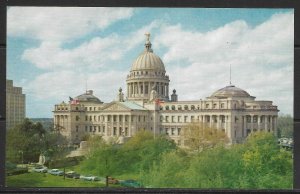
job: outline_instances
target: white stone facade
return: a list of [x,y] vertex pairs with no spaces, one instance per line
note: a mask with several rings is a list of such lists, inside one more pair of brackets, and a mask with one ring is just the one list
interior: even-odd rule
[[276,128],[278,111],[277,106],[273,105],[271,101],[255,101],[255,97],[251,96],[245,91],[232,85],[227,86],[215,92],[204,100],[188,101],[178,101],[178,97],[175,90],[169,96],[169,77],[166,73],[164,65],[160,58],[154,54],[151,48],[151,44],[148,33],[145,45],[145,50],[141,53],[133,64],[126,80],[127,84],[126,100],[120,87],[116,100],[109,103],[104,103],[94,96],[91,90],[70,100],[68,103],[63,103],[55,105],[54,114],[54,127],[67,137],[74,143],[79,143],[85,135],[101,135],[104,139],[124,137],[131,137],[139,130],[143,129],[152,131],[155,134],[166,134],[181,146],[182,144],[180,134],[183,127],[191,122],[196,122],[205,123],[212,127],[225,132],[232,143],[242,142],[251,132],[264,130],[277,134]]

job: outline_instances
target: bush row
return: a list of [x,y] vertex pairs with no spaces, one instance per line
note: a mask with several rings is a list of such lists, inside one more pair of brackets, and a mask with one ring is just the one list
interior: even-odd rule
[[84,158],[84,156],[74,156],[76,157],[71,157],[55,160],[48,161],[44,164],[50,168],[61,168],[69,166],[74,166],[79,164]]

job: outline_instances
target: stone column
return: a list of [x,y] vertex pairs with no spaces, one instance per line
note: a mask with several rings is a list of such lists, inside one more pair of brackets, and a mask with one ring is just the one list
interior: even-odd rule
[[167,84],[167,92],[166,90],[167,93],[167,97],[169,97],[169,86]]
[[242,137],[246,137],[247,135],[247,116],[245,116],[247,115],[243,116],[243,132],[244,136]]
[[270,116],[270,132],[274,131],[273,130],[273,116]]
[[114,118],[114,115],[111,115],[111,127],[110,132],[111,130],[111,136],[115,135],[114,134],[114,120],[113,122]]
[[268,131],[268,116],[266,115],[264,116],[265,120],[264,118],[265,124],[265,131]]
[[253,131],[253,115],[250,115],[250,116],[251,121],[250,119],[251,126],[251,134]]
[[257,115],[258,119],[257,118],[258,126],[258,131],[260,131],[261,127],[261,116],[259,115]]

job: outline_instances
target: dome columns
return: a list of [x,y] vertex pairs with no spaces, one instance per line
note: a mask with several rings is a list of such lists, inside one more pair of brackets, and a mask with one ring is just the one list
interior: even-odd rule
[[141,98],[147,100],[149,99],[149,96],[151,92],[152,87],[155,86],[155,90],[157,91],[158,96],[165,98],[168,98],[168,93],[169,87],[168,83],[162,82],[155,82],[148,80],[150,81],[144,80],[146,81],[138,81],[127,83],[127,95],[128,99],[132,99],[134,100],[138,98]]

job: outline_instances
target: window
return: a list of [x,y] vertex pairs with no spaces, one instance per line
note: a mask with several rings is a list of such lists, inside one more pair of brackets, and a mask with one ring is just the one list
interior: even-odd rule
[[74,109],[79,110],[79,108],[77,107]]
[[182,108],[179,104],[178,109],[178,110],[182,110]]
[[88,116],[85,116],[85,120],[88,121]]
[[193,123],[194,119],[194,116],[191,116],[191,120]]
[[88,126],[85,126],[85,130],[87,133],[88,129]]
[[96,107],[94,107],[94,111],[96,111]]
[[175,110],[175,106],[173,104],[172,106],[172,110]]
[[169,106],[167,106],[166,105],[165,110],[169,110]]
[[174,135],[175,135],[175,129],[173,127],[171,130],[171,134]]
[[250,123],[251,121],[251,116],[246,116],[247,123]]
[[164,121],[163,120],[163,116],[160,116],[160,122]]
[[90,132],[92,132],[93,128],[94,127],[90,126]]
[[253,119],[253,123],[257,123],[257,116],[254,116]]
[[206,108],[208,109],[209,108],[209,104],[206,104]]
[[169,123],[169,116],[167,116],[165,118],[167,123],[168,121]]
[[167,135],[169,135],[168,130],[168,128],[165,128],[166,134]]
[[188,106],[186,104],[184,107],[184,110],[188,110]]
[[108,115],[107,117],[107,121],[110,121],[111,118],[110,117],[112,116]]
[[92,121],[92,116],[90,116],[89,120]]
[[188,122],[187,121],[188,116],[184,116],[184,122]]
[[174,120],[175,116],[172,116],[171,118],[171,122],[175,122],[175,118]]
[[178,122],[181,122],[181,116],[178,116]]
[[94,117],[94,121],[96,121],[97,120],[95,115]]
[[217,104],[213,104],[213,105],[214,110],[217,106]]
[[101,127],[99,125],[98,127],[98,131],[100,134],[101,130]]
[[79,128],[79,126],[76,126],[76,132],[78,132]]
[[113,116],[113,121],[116,122],[116,115]]
[[182,128],[178,128],[177,131],[178,135],[180,135],[181,129]]
[[85,108],[86,112],[88,110],[86,106]]
[[129,128],[125,127],[125,136],[128,136],[128,129]]
[[96,130],[97,126],[94,126],[94,133],[97,129]]
[[89,110],[92,111],[92,107],[90,107]]
[[103,133],[105,133],[105,126],[103,126]]
[[221,103],[221,108],[224,108],[224,103]]
[[79,116],[76,116],[76,121],[79,121],[80,117],[79,119]]
[[191,107],[191,110],[195,110],[195,106],[193,104]]

